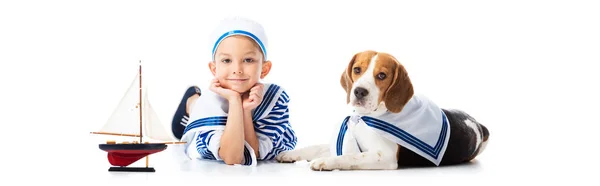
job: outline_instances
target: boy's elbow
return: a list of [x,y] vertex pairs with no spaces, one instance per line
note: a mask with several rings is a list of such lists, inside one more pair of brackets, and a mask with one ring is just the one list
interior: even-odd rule
[[239,164],[243,163],[242,162],[243,157],[241,156],[227,155],[229,156],[226,156],[222,157],[223,160],[225,164],[230,165]]
[[221,158],[225,163],[229,165],[240,164],[242,163],[243,157],[241,153],[221,152],[223,151],[221,150],[220,154]]

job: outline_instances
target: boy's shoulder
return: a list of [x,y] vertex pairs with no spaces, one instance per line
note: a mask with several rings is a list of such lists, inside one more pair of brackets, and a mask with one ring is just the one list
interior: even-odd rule
[[280,90],[285,91],[284,87],[282,85],[274,83],[261,83],[264,85],[264,89],[265,91],[270,89],[275,90]]
[[264,87],[263,88],[263,95],[265,96],[272,95],[268,97],[272,97],[273,99],[277,99],[280,97],[285,97],[286,100],[289,99],[289,96],[287,92],[283,86],[279,84],[273,83],[263,83]]

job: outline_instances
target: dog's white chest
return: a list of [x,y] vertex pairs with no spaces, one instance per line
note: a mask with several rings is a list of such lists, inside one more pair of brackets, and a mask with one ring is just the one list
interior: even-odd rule
[[353,116],[348,123],[348,128],[355,138],[360,151],[364,152],[371,151],[380,151],[388,153],[392,153],[395,154],[397,150],[397,144],[394,142],[389,140],[382,136],[374,130],[363,121]]

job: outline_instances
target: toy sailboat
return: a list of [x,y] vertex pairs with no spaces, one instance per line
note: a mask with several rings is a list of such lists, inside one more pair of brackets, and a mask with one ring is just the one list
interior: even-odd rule
[[[149,172],[155,172],[154,167],[148,167],[148,156],[152,154],[160,152],[166,149],[168,144],[181,144],[185,143],[175,139],[171,133],[164,129],[158,118],[156,113],[149,102],[147,95],[147,88],[142,86],[142,69],[140,60],[139,71],[131,83],[129,88],[108,120],[102,128],[96,132],[91,132],[92,134],[111,135],[131,137],[139,137],[139,141],[125,141],[118,143],[114,140],[110,140],[103,144],[99,144],[100,149],[107,152],[107,157],[109,162],[112,166],[109,171]],[[146,156],[146,167],[128,167],[128,166]]]

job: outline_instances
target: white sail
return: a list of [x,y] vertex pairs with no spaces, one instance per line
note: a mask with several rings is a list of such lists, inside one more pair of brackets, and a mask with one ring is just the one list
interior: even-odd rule
[[140,116],[138,104],[139,102],[139,77],[136,73],[136,75],[132,82],[117,106],[105,124],[101,128],[98,132],[139,135],[140,131]]
[[[147,95],[147,91],[144,91],[144,97],[142,106],[143,106],[144,125],[144,129],[143,136],[149,138],[153,140],[166,141],[179,141],[173,136],[171,132],[166,130],[164,126],[160,121],[158,116],[151,105],[148,99]],[[146,88],[143,89],[146,90]]]
[[[119,103],[108,120],[97,133],[104,134],[110,133],[112,135],[116,135],[120,134],[126,136],[139,137],[141,132],[141,136],[143,137],[143,142],[150,141],[154,142],[158,141],[169,142],[179,141],[173,135],[170,131],[166,130],[148,99],[147,83],[143,82],[142,95],[140,95],[140,77],[138,73],[136,75]],[[139,106],[144,107],[141,111],[142,117],[141,119]],[[142,120],[142,132],[140,129],[140,119]],[[142,96],[142,104],[140,105],[140,96]]]

